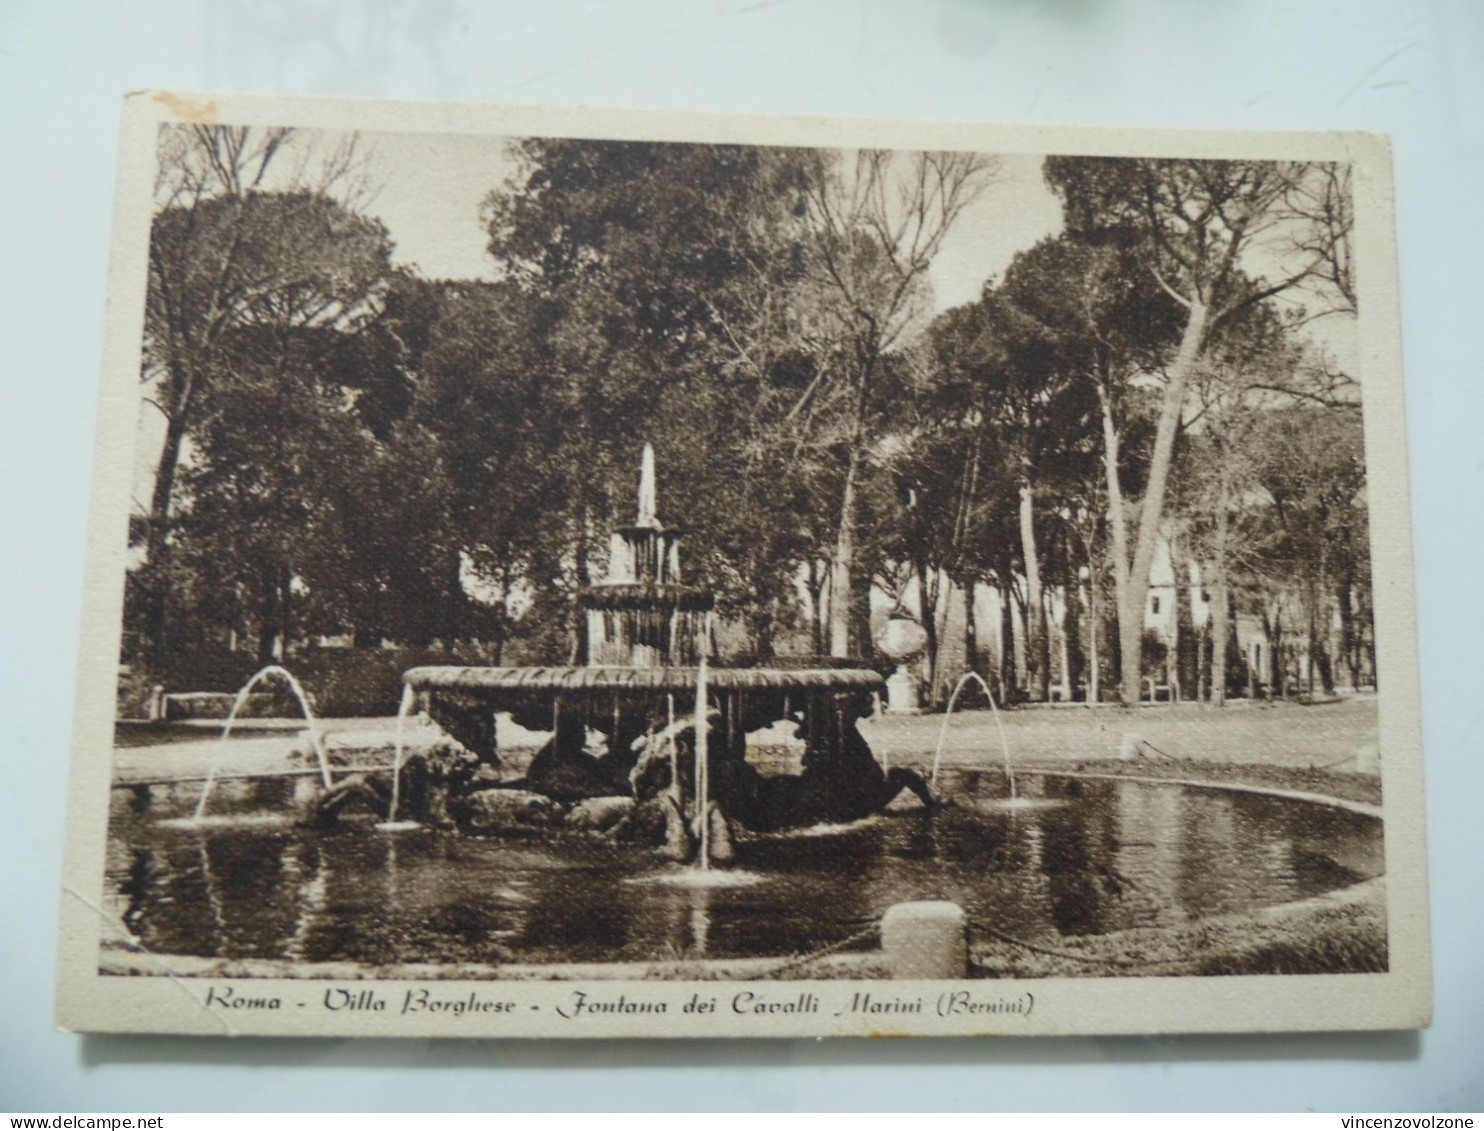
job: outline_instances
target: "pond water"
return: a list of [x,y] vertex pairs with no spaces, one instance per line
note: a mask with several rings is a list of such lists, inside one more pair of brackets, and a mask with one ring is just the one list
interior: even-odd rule
[[[1374,819],[1322,805],[1248,794],[1121,781],[1022,778],[1017,792],[1036,803],[1013,811],[999,806],[1007,783],[994,772],[960,772],[946,782],[958,804],[939,813],[893,812],[850,825],[743,840],[737,865],[758,878],[747,885],[694,888],[659,881],[680,871],[649,852],[570,834],[488,839],[432,830],[386,836],[363,824],[326,832],[261,822],[202,829],[169,828],[160,821],[190,812],[199,784],[113,791],[106,885],[111,909],[151,952],[215,957],[367,962],[599,962],[782,955],[808,951],[845,939],[900,901],[949,899],[965,907],[972,924],[1039,941],[1149,926],[1164,926],[1311,897],[1383,871],[1381,823]],[[211,804],[225,814],[285,813],[293,807],[292,781],[221,782]]]

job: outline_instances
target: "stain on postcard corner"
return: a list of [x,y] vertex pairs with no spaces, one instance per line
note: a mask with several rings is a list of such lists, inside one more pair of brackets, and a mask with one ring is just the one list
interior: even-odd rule
[[216,99],[198,101],[163,89],[152,94],[152,99],[164,107],[183,121],[196,124],[208,125],[215,123],[218,106]]

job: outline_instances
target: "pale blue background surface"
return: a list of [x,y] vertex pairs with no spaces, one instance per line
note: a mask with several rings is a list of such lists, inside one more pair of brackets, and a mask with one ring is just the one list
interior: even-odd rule
[[[825,1108],[1478,1110],[1484,1107],[1484,728],[1479,634],[1484,618],[1479,549],[1484,523],[1484,349],[1484,219],[1484,7],[1471,0],[901,0],[650,0],[630,3],[330,2],[0,3],[0,686],[5,758],[0,797],[5,882],[0,904],[0,1109],[41,1111],[403,1108]],[[122,91],[148,87],[1081,123],[1387,131],[1395,140],[1425,710],[1437,1000],[1436,1027],[1422,1035],[1141,1040],[548,1044],[80,1038],[51,1030],[51,1001],[68,747],[117,124]]]

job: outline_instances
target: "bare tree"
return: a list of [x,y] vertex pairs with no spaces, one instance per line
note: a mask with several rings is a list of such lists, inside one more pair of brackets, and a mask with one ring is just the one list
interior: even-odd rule
[[1340,313],[1356,314],[1358,310],[1352,254],[1352,238],[1354,222],[1351,166],[1347,162],[1314,166],[1308,174],[1291,185],[1284,204],[1292,220],[1287,249],[1296,260],[1312,262],[1312,274],[1321,295],[1321,314]]
[[[174,126],[160,132],[145,317],[143,363],[144,402],[163,414],[165,427],[145,522],[146,559],[157,571],[163,567],[185,445],[204,410],[213,383],[230,379],[234,367],[224,351],[227,342],[251,330],[265,343],[288,328],[333,329],[364,319],[389,272],[389,245],[383,226],[356,215],[344,202],[364,199],[368,190],[354,135],[328,146],[287,129],[215,126]],[[161,606],[147,616],[146,633],[159,648]]]
[[1234,572],[1257,570],[1250,526],[1252,497],[1258,490],[1257,445],[1266,415],[1287,403],[1300,353],[1285,337],[1277,320],[1265,311],[1253,311],[1258,316],[1242,320],[1208,348],[1193,374],[1185,424],[1192,453],[1181,469],[1178,508],[1183,539],[1198,561],[1210,615],[1211,653],[1210,699],[1217,706],[1225,704]]
[[[1073,158],[1050,158],[1046,176],[1065,201],[1069,229],[1093,239],[1123,239],[1137,248],[1152,284],[1180,306],[1186,314],[1176,350],[1166,370],[1146,488],[1128,561],[1127,579],[1119,610],[1120,637],[1124,642],[1141,638],[1151,568],[1160,535],[1171,467],[1191,377],[1212,335],[1237,314],[1267,299],[1338,275],[1348,284],[1348,211],[1296,210],[1293,202],[1331,199],[1331,167],[1292,162]],[[1123,648],[1120,686],[1125,702],[1138,700],[1142,664],[1137,649]],[[1256,273],[1268,258],[1276,259],[1277,274],[1271,277]],[[1333,225],[1328,235],[1319,231],[1325,218]]]
[[873,398],[883,359],[919,328],[930,304],[928,271],[955,222],[988,185],[994,169],[992,160],[977,154],[928,152],[908,156],[864,149],[842,159],[821,152],[809,168],[804,188],[812,235],[807,273],[822,298],[815,340],[818,351],[839,360],[832,372],[837,392],[843,395],[842,437],[845,460],[832,568],[829,640],[831,655],[844,656],[868,651],[868,611],[857,568],[858,495],[862,465],[868,447]]

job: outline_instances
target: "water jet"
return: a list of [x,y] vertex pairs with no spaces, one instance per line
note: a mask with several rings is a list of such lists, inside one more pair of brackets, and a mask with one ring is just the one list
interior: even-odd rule
[[237,694],[224,725],[223,732],[215,749],[199,801],[194,812],[194,821],[202,820],[219,769],[220,763],[237,717],[255,686],[270,675],[283,680],[288,684],[296,698],[308,725],[324,788],[328,790],[333,785],[323,738],[303,687],[292,673],[280,665],[268,665],[252,676]]
[[1016,784],[1008,742],[994,697],[987,683],[978,673],[971,671],[964,674],[957,683],[946,706],[943,722],[940,728],[929,780],[930,786],[936,790],[941,758],[950,718],[959,695],[970,681],[977,681],[983,689],[989,702],[1000,742],[1004,768],[1008,783],[1010,808],[1016,800]]

